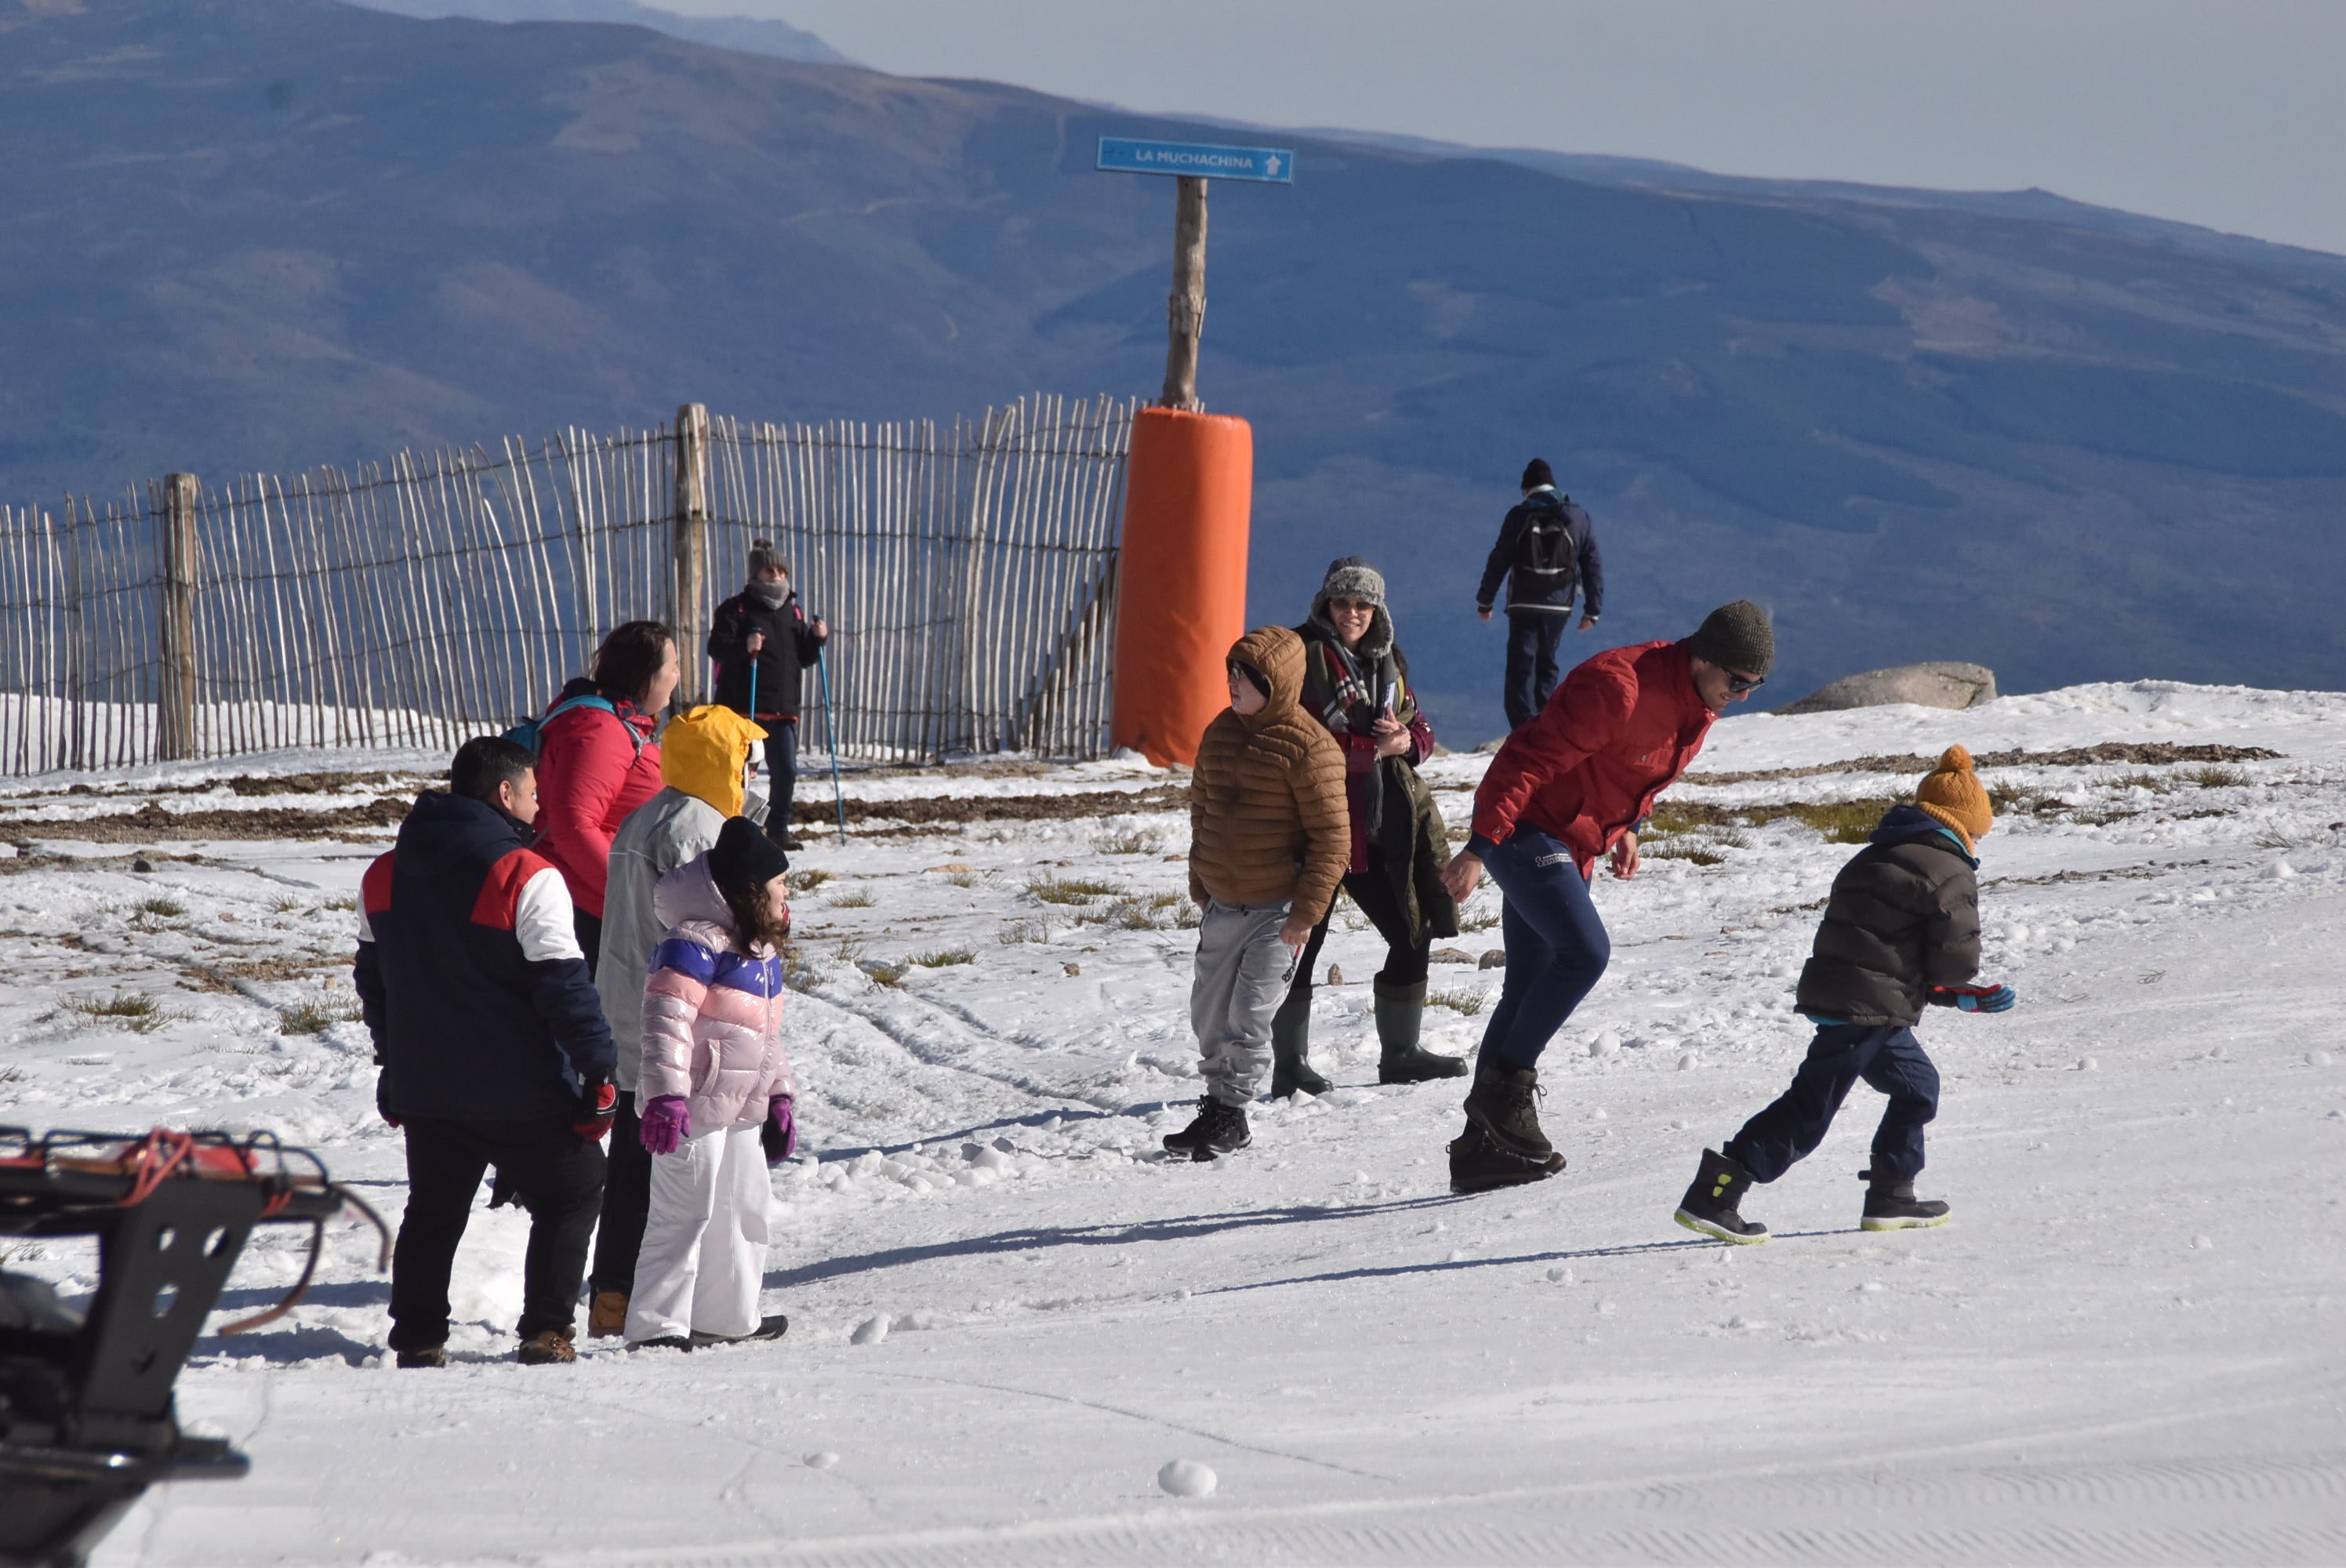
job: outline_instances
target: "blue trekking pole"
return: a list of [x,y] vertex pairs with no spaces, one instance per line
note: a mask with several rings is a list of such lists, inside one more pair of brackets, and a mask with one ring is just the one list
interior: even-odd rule
[[840,772],[836,734],[827,663],[822,647],[819,646],[816,657],[826,724],[826,739],[831,756],[831,769],[834,784],[834,798],[839,834],[842,843],[847,833]]

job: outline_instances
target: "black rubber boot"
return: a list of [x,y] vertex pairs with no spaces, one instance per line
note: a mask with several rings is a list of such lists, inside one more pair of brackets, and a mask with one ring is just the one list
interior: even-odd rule
[[1862,1211],[1862,1228],[1869,1232],[1932,1227],[1945,1223],[1952,1210],[1945,1201],[1916,1199],[1912,1180],[1884,1176],[1878,1179],[1870,1169],[1858,1174],[1870,1183]]
[[1308,983],[1291,989],[1274,1016],[1271,1033],[1275,1064],[1270,1092],[1273,1099],[1285,1098],[1299,1091],[1315,1096],[1325,1095],[1333,1085],[1312,1068],[1308,1061],[1311,987]]
[[1558,1175],[1566,1166],[1566,1157],[1554,1152],[1545,1160],[1527,1159],[1502,1149],[1476,1125],[1469,1121],[1460,1137],[1447,1145],[1454,1193],[1473,1193],[1538,1181]]
[[1464,1059],[1424,1051],[1419,1044],[1427,987],[1423,982],[1406,987],[1390,987],[1381,980],[1373,983],[1374,1017],[1381,1047],[1379,1083],[1384,1084],[1409,1084],[1465,1075],[1468,1067]]
[[691,1331],[688,1348],[695,1350],[731,1345],[780,1339],[787,1331],[788,1319],[785,1315],[776,1314],[762,1318],[759,1327],[744,1336],[725,1336],[696,1330]]
[[1164,1136],[1162,1145],[1170,1153],[1203,1162],[1247,1147],[1251,1141],[1245,1111],[1206,1096],[1199,1100],[1199,1115],[1182,1131]]
[[1539,1125],[1535,1104],[1538,1089],[1536,1070],[1498,1064],[1482,1065],[1463,1107],[1470,1122],[1480,1127],[1502,1150],[1523,1158],[1544,1161],[1556,1152]]
[[1770,1237],[1765,1225],[1745,1220],[1739,1213],[1740,1197],[1754,1185],[1749,1172],[1731,1157],[1706,1148],[1697,1177],[1689,1186],[1674,1217],[1678,1225],[1733,1244],[1762,1244]]

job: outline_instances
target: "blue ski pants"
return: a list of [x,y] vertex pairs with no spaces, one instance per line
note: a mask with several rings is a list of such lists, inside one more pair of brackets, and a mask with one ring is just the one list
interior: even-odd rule
[[1912,1180],[1924,1167],[1924,1128],[1936,1115],[1939,1090],[1938,1072],[1910,1027],[1829,1024],[1819,1026],[1805,1060],[1784,1094],[1752,1117],[1720,1151],[1741,1165],[1757,1183],[1771,1182],[1818,1147],[1852,1085],[1861,1080],[1890,1098],[1872,1145],[1875,1180]]
[[1502,928],[1507,960],[1500,998],[1486,1028],[1477,1062],[1515,1068],[1535,1067],[1548,1042],[1602,976],[1609,961],[1609,939],[1595,909],[1587,883],[1564,843],[1539,830],[1524,826],[1487,858],[1484,868],[1504,897]]

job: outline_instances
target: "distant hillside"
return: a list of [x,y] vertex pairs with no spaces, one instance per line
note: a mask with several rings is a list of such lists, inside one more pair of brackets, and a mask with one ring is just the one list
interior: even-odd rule
[[423,19],[459,17],[502,23],[549,21],[609,24],[639,26],[677,37],[721,48],[811,63],[845,65],[853,63],[814,35],[780,21],[751,17],[686,15],[627,0],[353,0],[368,8]]
[[[1947,198],[1800,187],[1685,188],[1482,158],[1304,137],[1292,188],[1214,188],[1204,395],[1258,431],[1255,615],[1296,619],[1328,558],[1357,550],[1383,563],[1432,712],[1454,741],[1495,732],[1499,633],[1472,620],[1474,578],[1525,458],[1545,454],[1598,520],[1613,588],[1600,643],[1678,634],[1719,600],[1748,593],[1779,611],[1784,655],[1770,697],[1881,663],[1952,657],[1992,664],[2007,691],[2134,676],[2346,687],[2339,514],[2346,508],[2346,260],[2212,236],[2189,245],[2045,198]],[[0,0],[0,497],[106,489],[170,468],[280,469],[425,444],[656,421],[686,398],[761,417],[950,415],[1032,390],[1153,392],[1161,373],[1170,184],[1091,170],[1103,131],[1223,136],[988,84],[922,80],[713,49],[630,27],[415,20],[318,0]]]

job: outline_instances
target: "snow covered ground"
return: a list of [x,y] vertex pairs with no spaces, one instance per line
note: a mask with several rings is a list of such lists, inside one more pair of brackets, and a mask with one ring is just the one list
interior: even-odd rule
[[[1379,948],[1356,918],[1331,936],[1313,1031],[1330,1096],[1259,1108],[1254,1148],[1213,1166],[1154,1158],[1197,1095],[1181,903],[1187,821],[1145,768],[1005,766],[852,778],[857,799],[928,799],[952,820],[912,828],[867,811],[847,844],[807,851],[791,1033],[813,1154],[780,1173],[766,1306],[793,1319],[780,1346],[633,1358],[600,1340],[570,1369],[511,1364],[523,1221],[479,1212],[459,1263],[455,1367],[399,1373],[380,1359],[386,1286],[358,1228],[338,1230],[309,1303],[267,1331],[202,1343],[180,1386],[184,1417],[251,1452],[250,1480],[153,1492],[101,1552],[101,1563],[1004,1564],[1124,1563],[2335,1563],[2346,1560],[2346,697],[2151,683],[2015,697],[1964,714],[1902,708],[1722,722],[1639,878],[1597,885],[1617,952],[1610,974],[1544,1063],[1546,1124],[1571,1166],[1552,1183],[1462,1199],[1445,1187],[1461,1084],[1377,1088],[1367,986]],[[97,780],[95,799],[47,779],[0,793],[0,1121],[141,1129],[154,1123],[276,1127],[397,1214],[401,1145],[372,1115],[366,1044],[349,1005],[347,901],[383,829],[364,808],[411,790],[427,759],[303,756]],[[1988,771],[2006,806],[1982,867],[1989,972],[2023,993],[2012,1014],[1924,1020],[1946,1086],[1923,1190],[1955,1206],[1943,1229],[1861,1234],[1857,1171],[1881,1101],[1861,1087],[1824,1149],[1748,1206],[1778,1233],[1763,1248],[1721,1247],[1669,1223],[1698,1154],[1781,1088],[1807,1040],[1788,994],[1834,869],[1833,807],[1907,789],[1920,774],[1820,769],[1960,741],[1982,754],[2116,746],[2263,748],[2276,759],[2034,762]],[[1498,938],[1486,923],[1435,974],[1431,1044],[1471,1051],[1499,974],[1471,963]],[[249,1251],[223,1307],[266,1304],[299,1267],[290,1234]],[[996,818],[985,801],[1132,791],[1134,813]],[[90,1258],[53,1242],[9,1263],[87,1289]],[[1433,763],[1454,829],[1485,757]],[[181,837],[264,809],[291,839]],[[1158,1473],[1177,1459],[1215,1472],[1211,1496],[1168,1496]],[[279,795],[252,776],[343,770]]]

